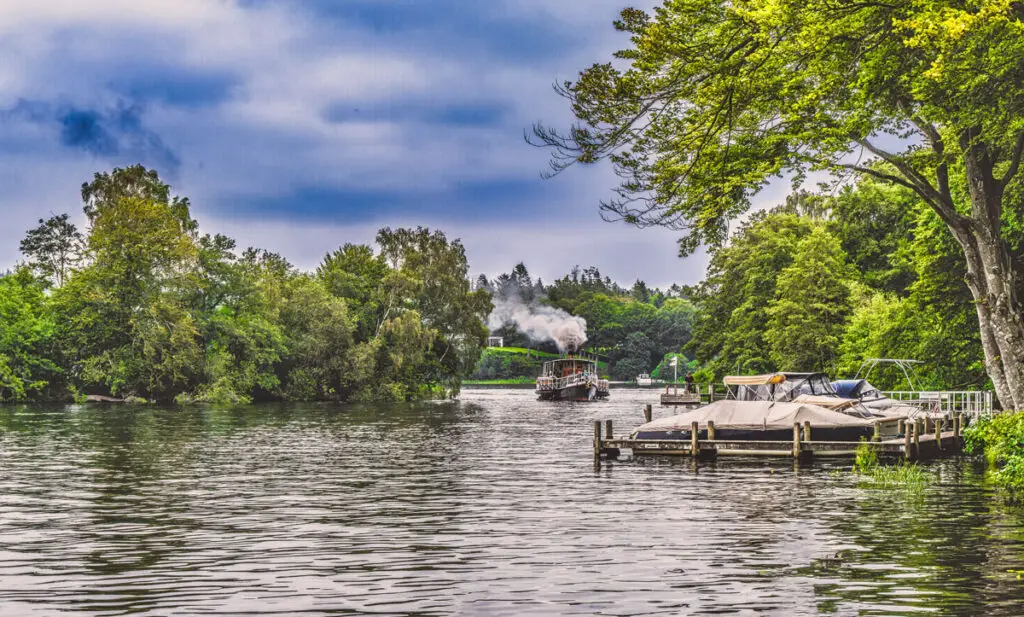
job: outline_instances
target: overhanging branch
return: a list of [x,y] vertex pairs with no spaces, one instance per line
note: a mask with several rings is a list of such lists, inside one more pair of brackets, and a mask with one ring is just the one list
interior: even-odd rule
[[1017,138],[1011,156],[1010,165],[1007,171],[999,181],[1002,188],[1005,188],[1009,183],[1015,177],[1019,170],[1022,157],[1024,153],[1024,133],[1020,133]]

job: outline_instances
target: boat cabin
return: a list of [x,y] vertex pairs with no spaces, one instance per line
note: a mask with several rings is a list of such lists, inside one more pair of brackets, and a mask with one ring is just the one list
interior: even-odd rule
[[599,378],[597,359],[574,356],[567,356],[543,363],[541,375],[536,379],[536,391],[541,400],[553,399],[586,401],[609,397],[609,380]]
[[577,374],[598,375],[598,369],[596,360],[585,358],[572,356],[550,361],[544,363],[541,375],[543,377],[566,377]]
[[823,373],[796,373],[780,372],[765,375],[747,376],[726,376],[723,381],[729,391],[729,397],[737,400],[791,402],[802,395],[818,397],[838,397],[827,375]]

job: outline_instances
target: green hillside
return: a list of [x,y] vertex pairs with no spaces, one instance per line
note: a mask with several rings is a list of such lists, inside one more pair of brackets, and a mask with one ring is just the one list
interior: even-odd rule
[[[561,357],[557,354],[517,347],[491,347],[483,350],[479,361],[467,381],[524,380],[532,381],[540,372],[543,362]],[[605,376],[608,372],[608,364],[602,361],[598,361],[599,372]]]

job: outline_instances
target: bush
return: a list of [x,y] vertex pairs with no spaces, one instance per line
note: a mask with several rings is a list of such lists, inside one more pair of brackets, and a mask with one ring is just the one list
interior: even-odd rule
[[544,359],[534,357],[524,353],[512,353],[485,349],[482,355],[469,379],[474,380],[499,380],[521,378],[535,378],[540,372]]
[[872,472],[878,465],[878,458],[874,448],[870,446],[862,436],[861,441],[856,450],[855,455],[854,470],[863,473]]
[[983,416],[964,430],[965,451],[970,454],[983,454],[992,469],[991,475],[996,484],[1012,490],[1024,489],[1024,410],[1015,412],[1005,412],[989,416]]

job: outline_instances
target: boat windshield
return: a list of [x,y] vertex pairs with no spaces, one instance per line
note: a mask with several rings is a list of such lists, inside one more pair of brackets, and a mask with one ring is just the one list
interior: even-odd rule
[[860,398],[863,400],[873,400],[886,398],[884,394],[877,388],[868,382],[865,382],[861,389]]

